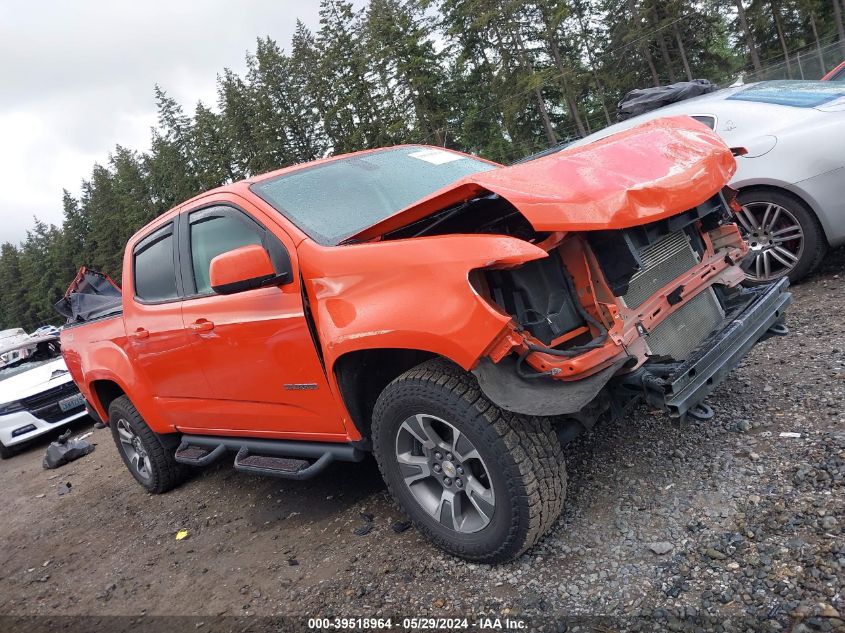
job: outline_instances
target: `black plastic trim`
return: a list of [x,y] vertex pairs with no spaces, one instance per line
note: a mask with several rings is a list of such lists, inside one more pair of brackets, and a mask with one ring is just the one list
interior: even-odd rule
[[306,324],[317,356],[324,374],[328,379],[328,375],[321,343],[307,293],[304,278],[300,274],[300,289],[303,308],[303,312]]
[[89,416],[94,420],[95,424],[100,424],[105,426],[105,424],[96,411],[92,405],[86,400],[85,405],[86,410]]
[[[137,303],[143,305],[159,305],[180,302],[182,298],[183,292],[180,272],[177,224],[176,218],[156,228],[134,245],[132,252],[132,274],[133,300]],[[168,237],[173,237],[172,249],[174,280],[176,296],[163,299],[148,300],[141,297],[137,294],[136,272],[136,258],[150,247]]]
[[680,285],[669,293],[666,298],[670,306],[674,306],[682,301],[682,296],[684,289],[684,285]]
[[[268,275],[215,286],[211,286],[215,293],[221,295],[226,295],[273,285],[284,285],[291,282],[291,275],[288,270],[276,275]],[[214,295],[205,295],[209,297]]]
[[792,301],[792,294],[786,291],[789,284],[788,279],[784,278],[766,286],[757,287],[754,292],[758,296],[729,321],[723,329],[711,336],[701,348],[688,360],[679,364],[669,366],[664,378],[653,372],[656,367],[647,364],[639,371],[625,378],[626,382],[636,381],[644,390],[646,399],[652,404],[669,412],[671,417],[682,418],[707,397],[741,361],[755,344],[773,335],[783,336],[786,332],[782,322],[785,311]]
[[[258,438],[232,437],[195,435],[183,435],[180,448],[191,446],[206,448],[212,451],[222,446],[225,450],[237,452],[244,448],[253,454],[300,458],[307,459],[318,459],[329,452],[336,461],[356,462],[362,461],[367,453],[348,443],[313,442],[289,440],[277,440]],[[222,455],[223,451],[217,454]]]

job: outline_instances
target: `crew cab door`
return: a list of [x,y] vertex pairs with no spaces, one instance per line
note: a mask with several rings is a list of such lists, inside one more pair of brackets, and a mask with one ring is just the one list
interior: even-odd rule
[[179,402],[188,402],[209,390],[206,378],[196,367],[188,353],[192,342],[184,329],[181,311],[182,307],[181,291],[179,281],[175,223],[171,221],[154,229],[135,243],[131,252],[131,278],[124,281],[124,291],[128,296],[123,316],[126,333],[125,350],[141,380],[133,386],[133,395],[139,407],[148,404],[147,412],[155,412],[172,424],[176,412],[174,408],[155,406],[153,402],[160,399]]
[[[179,427],[184,431],[227,434],[246,432],[256,436],[338,440],[347,437],[341,415],[331,393],[305,317],[295,250],[292,239],[277,227],[275,233],[267,228],[267,219],[247,201],[238,199],[238,208],[226,200],[187,210],[179,216],[181,271],[186,293],[182,313],[185,330],[192,340],[194,360],[208,378],[209,390],[201,403],[202,416],[193,416]],[[209,265],[214,256],[253,243],[262,245],[274,263],[290,258],[293,271],[290,283],[242,291],[236,294],[218,295],[210,288]]]

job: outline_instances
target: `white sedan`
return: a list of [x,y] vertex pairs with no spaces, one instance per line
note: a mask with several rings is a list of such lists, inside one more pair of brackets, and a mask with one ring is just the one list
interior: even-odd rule
[[34,438],[59,428],[87,414],[84,398],[74,383],[61,356],[58,337],[54,335],[33,337],[8,337],[0,340],[0,458],[10,457],[17,446]]
[[730,185],[740,192],[738,198],[744,212],[737,217],[752,249],[743,264],[751,283],[766,282],[785,276],[795,282],[809,273],[819,264],[827,249],[845,243],[845,84],[833,82],[797,81],[771,81],[729,88],[666,106],[611,126],[575,142],[570,147],[586,144],[649,120],[669,116],[688,115],[714,129],[731,148],[745,148],[746,154],[737,157],[737,171]]

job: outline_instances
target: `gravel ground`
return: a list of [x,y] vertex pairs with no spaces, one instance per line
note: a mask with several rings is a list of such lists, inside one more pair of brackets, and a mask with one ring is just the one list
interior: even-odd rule
[[[542,543],[514,563],[493,567],[465,563],[432,550],[412,528],[399,532],[403,515],[386,496],[374,463],[340,464],[315,481],[284,482],[241,475],[222,465],[207,469],[179,489],[162,496],[148,496],[123,469],[107,431],[95,431],[96,452],[55,472],[40,469],[45,442],[0,465],[4,515],[0,522],[0,615],[189,615],[199,630],[219,616],[495,616],[523,619],[529,626],[548,629],[633,630],[815,631],[845,628],[845,260],[845,249],[830,254],[820,272],[796,288],[788,319],[791,336],[761,343],[708,401],[717,413],[714,421],[673,426],[665,416],[641,407],[623,421],[602,423],[566,448],[570,478],[565,513]],[[188,539],[174,540],[179,529],[188,530]],[[70,493],[57,492],[70,482]]]

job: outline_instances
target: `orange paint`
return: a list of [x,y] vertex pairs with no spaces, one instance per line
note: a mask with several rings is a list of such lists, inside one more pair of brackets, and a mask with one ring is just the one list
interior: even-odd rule
[[262,246],[256,245],[248,245],[216,256],[210,263],[210,284],[214,288],[230,285],[242,279],[253,279],[273,276],[274,272],[273,266],[269,256]]
[[699,205],[719,191],[735,172],[736,164],[730,151],[710,129],[687,116],[655,120],[581,147],[562,151],[525,163],[468,176],[356,235],[356,239],[371,239],[421,218],[433,212],[490,192],[498,194],[516,207],[538,231],[575,231],[629,228],[669,217]]
[[[662,289],[636,310],[628,310],[610,292],[580,231],[625,228],[665,219],[702,203],[720,191],[736,168],[730,152],[710,130],[686,117],[649,123],[586,147],[469,176],[357,235],[364,243],[331,247],[317,244],[249,190],[249,183],[306,167],[297,166],[211,191],[188,201],[153,221],[128,241],[123,267],[123,316],[65,329],[61,338],[68,367],[85,396],[104,420],[108,417],[95,391],[96,380],[112,381],[126,392],[153,430],[342,442],[361,439],[343,403],[334,372],[335,363],[345,354],[362,350],[395,348],[418,350],[442,356],[469,370],[485,355],[496,362],[537,342],[469,282],[473,271],[494,267],[507,268],[545,257],[561,257],[574,279],[580,302],[610,330],[605,345],[570,359],[532,352],[526,362],[539,371],[559,369],[556,379],[573,380],[592,374],[627,353],[642,363],[645,351],[635,323],[654,325],[685,304],[669,305],[666,296],[678,283]],[[135,245],[154,230],[172,222],[177,235],[188,230],[187,214],[212,204],[234,207],[272,234],[288,253],[293,275],[288,283],[225,295],[183,296],[165,303],[144,303],[135,297],[132,254]],[[552,231],[538,246],[508,235],[447,235],[379,242],[379,235],[467,199],[493,192],[505,198],[539,231]],[[740,258],[745,249],[735,228],[724,227],[705,237],[707,251],[701,262],[685,274],[682,281],[690,297],[717,280],[735,286],[742,273],[724,257]],[[266,252],[259,246],[246,246],[214,258],[209,271],[214,285],[272,274]],[[304,297],[312,314],[318,348],[311,339]],[[180,252],[179,261],[191,261],[188,253]]]

